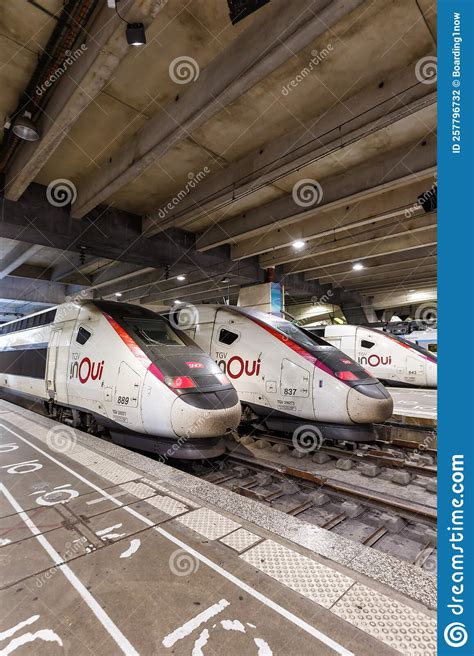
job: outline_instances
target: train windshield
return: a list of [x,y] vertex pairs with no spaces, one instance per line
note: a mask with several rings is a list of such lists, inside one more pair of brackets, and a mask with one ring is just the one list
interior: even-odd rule
[[357,384],[362,380],[372,379],[372,376],[367,372],[358,364],[324,339],[289,321],[261,313],[249,311],[242,312],[274,328],[304,349],[332,371],[336,377],[350,385]]
[[164,346],[182,346],[186,345],[182,338],[176,333],[168,322],[163,319],[153,318],[148,319],[140,318],[138,319],[126,318],[125,322],[128,328],[146,344],[151,346],[155,345]]

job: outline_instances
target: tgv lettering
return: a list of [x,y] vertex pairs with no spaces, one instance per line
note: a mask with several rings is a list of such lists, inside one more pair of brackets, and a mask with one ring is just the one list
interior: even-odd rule
[[76,361],[71,363],[70,370],[70,379],[74,378],[78,378],[82,385],[90,380],[101,380],[104,366],[104,361],[98,362],[92,362],[88,357],[84,357],[80,362]]

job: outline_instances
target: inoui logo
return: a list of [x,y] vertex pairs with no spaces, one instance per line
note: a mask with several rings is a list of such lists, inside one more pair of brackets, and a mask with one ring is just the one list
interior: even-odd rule
[[248,376],[258,376],[260,372],[261,359],[249,361],[251,360],[245,360],[239,356],[233,356],[227,361],[222,359],[217,362],[218,366],[232,379],[240,378],[244,374]]
[[380,356],[376,354],[372,354],[368,357],[362,356],[358,358],[359,364],[363,365],[367,365],[375,367],[381,365],[387,365],[392,364],[392,360],[391,356]]
[[97,362],[91,361],[89,357],[85,357],[80,361],[76,360],[71,363],[69,379],[78,378],[81,384],[85,384],[90,380],[101,380],[104,366],[104,361]]

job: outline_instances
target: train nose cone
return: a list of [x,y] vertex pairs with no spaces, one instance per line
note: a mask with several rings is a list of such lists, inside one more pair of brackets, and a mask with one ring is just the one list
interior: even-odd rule
[[[219,399],[210,399],[210,394],[203,395],[197,394],[187,394],[176,397],[171,409],[171,426],[177,436],[191,439],[195,438],[220,437],[237,428],[241,418],[241,406],[238,400],[232,404],[223,402]],[[205,398],[196,398],[201,396]]]
[[428,362],[427,365],[426,376],[427,374],[427,386],[431,388],[436,388],[437,386],[437,364],[432,362]]
[[378,423],[386,421],[393,414],[393,399],[381,383],[376,382],[372,383],[364,383],[350,388],[347,398],[347,412],[352,422],[357,423]]

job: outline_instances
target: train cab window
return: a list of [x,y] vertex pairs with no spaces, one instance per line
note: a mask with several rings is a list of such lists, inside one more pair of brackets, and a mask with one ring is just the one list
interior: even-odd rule
[[368,340],[362,339],[361,342],[361,347],[364,348],[368,349],[372,348],[375,344],[375,343]]
[[138,319],[126,321],[133,327],[133,330],[145,344],[150,345],[170,346],[185,345],[185,343],[181,338],[165,320],[157,319]]
[[231,345],[240,338],[239,334],[225,328],[220,328],[218,340],[222,343],[227,345]]
[[88,341],[92,334],[90,331],[81,326],[78,331],[76,337],[76,342],[80,344],[81,345],[83,345]]

